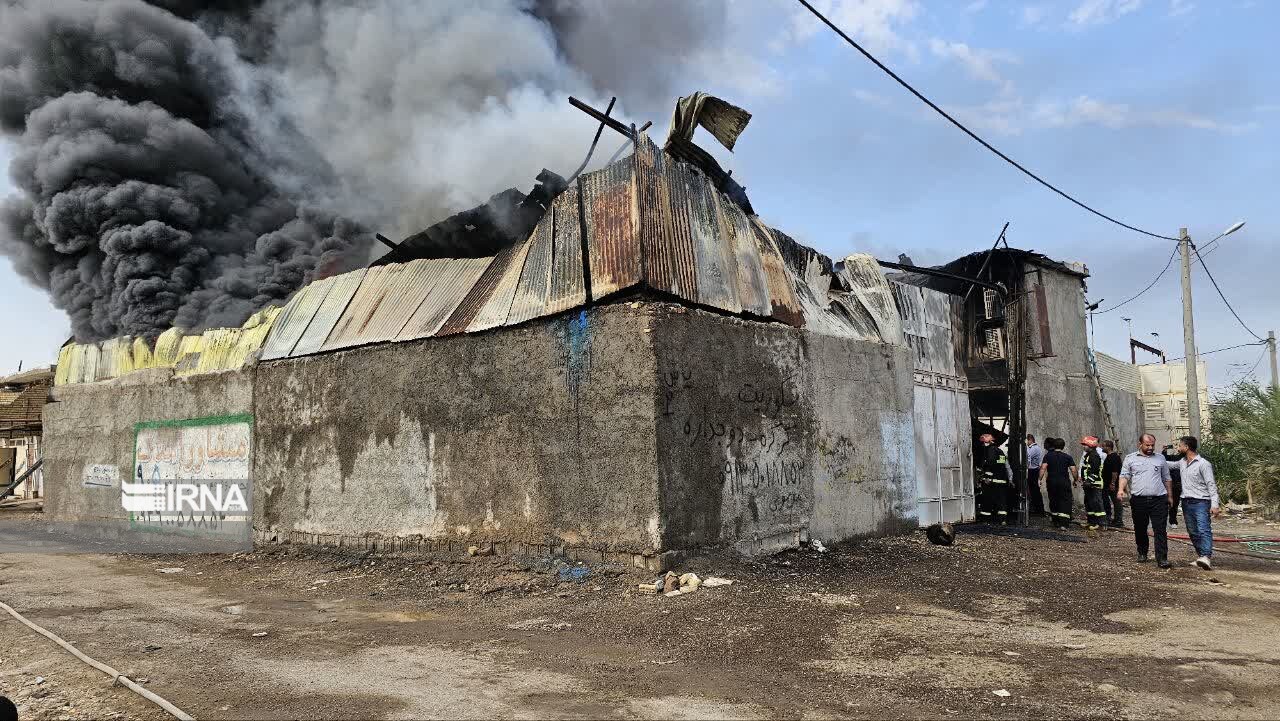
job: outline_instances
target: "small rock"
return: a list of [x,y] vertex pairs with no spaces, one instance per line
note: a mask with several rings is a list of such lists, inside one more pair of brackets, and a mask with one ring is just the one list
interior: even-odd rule
[[732,585],[734,581],[729,579],[711,576],[701,582],[701,586],[705,588],[713,588],[715,587]]
[[679,581],[680,589],[687,592],[696,590],[702,583],[701,579],[695,574],[691,573],[687,573],[679,576]]
[[261,632],[256,632],[251,635],[254,637],[258,637],[258,638],[267,636],[268,634],[267,632],[263,631]]
[[1006,698],[1011,696],[1012,694],[1008,691],[1004,689],[999,689],[992,692],[992,693],[997,696],[1002,698]]
[[668,571],[663,578],[663,590],[665,594],[679,589],[679,576],[673,572]]
[[161,573],[166,574],[180,573],[184,571],[184,567],[168,567],[157,569],[157,571]]
[[42,676],[36,676],[34,683],[37,685],[43,684],[45,682],[45,678]]
[[230,606],[225,606],[220,609],[221,611],[230,615],[242,615],[244,611],[244,605],[228,605]]
[[1108,683],[1097,684],[1096,689],[1099,691],[1110,693],[1119,691],[1118,687],[1112,684]]

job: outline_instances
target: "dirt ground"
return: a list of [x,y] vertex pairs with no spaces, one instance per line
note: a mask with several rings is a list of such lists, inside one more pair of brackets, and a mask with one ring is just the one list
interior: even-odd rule
[[[487,557],[363,557],[290,546],[232,556],[148,556],[8,552],[0,557],[0,599],[199,718],[745,718],[771,716],[814,718],[1277,718],[1280,710],[1280,562],[1219,554],[1220,569],[1207,573],[1186,566],[1190,547],[1174,542],[1170,554],[1181,566],[1168,572],[1134,562],[1131,532],[1109,532],[1088,543],[1080,532],[1001,535],[962,526],[956,547],[932,547],[920,534],[846,544],[822,554],[808,549],[750,562],[727,556],[700,558],[679,570],[733,579],[734,584],[669,598],[636,590],[654,575],[632,569],[591,567],[579,583],[561,562]],[[0,613],[0,690],[18,703],[24,718],[162,718],[164,714],[12,619]],[[45,525],[39,513],[0,513],[0,541],[39,536]]]

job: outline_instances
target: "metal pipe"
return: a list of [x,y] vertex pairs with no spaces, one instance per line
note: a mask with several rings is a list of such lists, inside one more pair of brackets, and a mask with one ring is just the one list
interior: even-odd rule
[[571,105],[587,114],[634,142],[635,139],[630,128],[613,118],[592,107],[572,96],[567,99]]
[[1003,285],[990,283],[966,276],[946,271],[880,260],[876,260],[878,264],[888,268],[938,277],[969,283],[981,287],[993,290],[1001,295],[1002,299],[1008,295],[1007,289]]

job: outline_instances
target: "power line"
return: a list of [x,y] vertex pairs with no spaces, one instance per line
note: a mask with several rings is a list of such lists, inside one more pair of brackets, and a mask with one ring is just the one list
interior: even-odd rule
[[[1267,345],[1266,341],[1261,342],[1245,343],[1204,352],[1197,353],[1197,357],[1204,356],[1230,350],[1247,347],[1262,345]],[[1170,363],[1185,359],[1185,356],[1170,359],[1166,362]]]
[[1252,336],[1259,341],[1266,342],[1263,338],[1249,328],[1243,321],[1228,301],[1200,255],[1199,250],[1192,245],[1192,249],[1195,253],[1210,281],[1224,303],[1243,328]]
[[1090,207],[1040,177],[999,150],[965,126],[912,86],[864,48],[815,8],[806,0],[798,0],[798,2],[869,60],[924,103],[984,147],[1034,180],[1081,208],[1114,224],[1144,235],[1165,240],[1177,241],[1177,238],[1150,232],[1123,222]]
[[1172,265],[1173,261],[1178,249],[1175,247],[1169,258],[1168,262],[1164,268],[1147,287],[1135,295],[1107,309],[1095,311],[1095,314],[1107,313],[1115,310],[1125,305],[1141,296],[1153,288],[1168,271]]

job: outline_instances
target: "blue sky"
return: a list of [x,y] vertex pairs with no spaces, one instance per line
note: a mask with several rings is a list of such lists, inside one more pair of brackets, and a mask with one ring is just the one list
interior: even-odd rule
[[[1202,243],[1241,218],[1248,224],[1208,257],[1209,266],[1246,322],[1261,335],[1280,325],[1280,296],[1272,279],[1279,256],[1280,222],[1274,200],[1280,169],[1280,86],[1272,77],[1280,62],[1272,31],[1280,25],[1280,3],[1225,0],[1080,0],[1042,3],[839,0],[819,5],[839,24],[916,86],[1013,157],[1104,212],[1168,236],[1184,225]],[[938,263],[989,245],[1006,220],[1011,244],[1088,264],[1090,297],[1109,305],[1143,288],[1163,266],[1173,246],[1105,223],[1036,185],[937,117],[844,43],[785,0],[753,0],[732,6],[724,46],[691,64],[689,89],[711,90],[752,110],[755,116],[732,156],[719,152],[767,222],[836,257],[859,251],[890,259],[905,251],[921,264]],[[66,319],[0,261],[0,302],[10,327],[0,348],[0,372],[52,361],[67,332]],[[1171,357],[1182,355],[1178,277],[1172,270],[1152,292],[1118,312],[1097,317],[1098,349],[1127,358],[1125,316],[1132,317],[1135,336],[1165,347]],[[1201,271],[1194,278],[1198,339],[1202,352],[1251,340],[1230,316]],[[1263,349],[1258,346],[1209,356],[1211,384],[1221,386],[1251,369]],[[628,108],[638,123],[650,118],[662,129],[671,110],[666,107]],[[0,162],[7,166],[9,149],[0,144]],[[0,179],[0,195],[10,192],[6,179]]]

